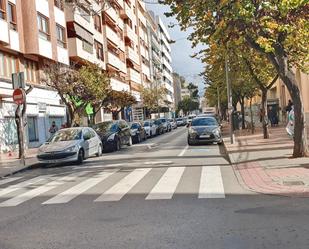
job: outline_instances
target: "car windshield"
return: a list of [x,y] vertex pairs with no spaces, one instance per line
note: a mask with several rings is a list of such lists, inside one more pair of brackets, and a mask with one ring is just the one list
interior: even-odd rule
[[118,128],[117,124],[111,121],[107,121],[109,122],[105,122],[95,125],[94,128],[97,132],[101,133],[112,132],[116,132],[117,130],[117,126]]
[[145,123],[144,121],[144,127],[149,127],[150,126],[150,122],[146,121]]
[[139,127],[140,126],[136,123],[134,123],[131,125],[131,129],[138,129]]
[[194,118],[191,125],[194,126],[218,126],[218,125],[217,121],[213,118],[196,118],[195,120]]
[[65,141],[80,140],[82,136],[82,132],[81,129],[64,129],[66,130],[61,130],[55,133],[55,135],[51,137],[48,141],[49,142],[56,142]]
[[160,118],[161,122],[165,123],[166,121],[166,119],[161,119]]
[[178,118],[175,120],[179,121],[183,121],[183,119],[182,118]]

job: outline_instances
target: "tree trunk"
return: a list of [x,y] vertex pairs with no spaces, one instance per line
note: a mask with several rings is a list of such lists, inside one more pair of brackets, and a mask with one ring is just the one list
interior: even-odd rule
[[242,128],[243,130],[246,129],[245,124],[245,108],[244,104],[245,105],[244,101],[244,97],[242,97],[242,100],[240,102],[241,108],[242,122]]
[[280,70],[279,75],[282,80],[287,87],[292,98],[294,106],[294,143],[293,156],[294,158],[308,156],[307,132],[306,130],[305,123],[304,108],[301,93],[297,83],[295,74],[286,66],[287,64],[286,60],[280,60],[279,66]]
[[250,98],[250,110],[251,124],[251,133],[254,134],[254,123],[253,118],[252,103],[252,98]]
[[267,89],[261,89],[262,93],[262,98],[261,107],[262,105],[261,111],[262,119],[263,133],[264,139],[269,139],[268,119],[267,108]]
[[19,149],[18,158],[21,159],[24,155],[24,138],[22,130],[22,119],[21,115],[22,115],[21,109],[21,105],[18,105],[15,111],[15,121],[17,130],[17,134]]

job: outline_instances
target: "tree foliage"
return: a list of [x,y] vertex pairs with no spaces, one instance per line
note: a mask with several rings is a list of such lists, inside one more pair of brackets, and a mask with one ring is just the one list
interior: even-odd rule
[[199,109],[199,105],[198,101],[194,100],[191,98],[187,96],[186,95],[178,104],[178,110],[182,110],[185,115],[186,115],[191,112]]
[[43,80],[46,85],[56,90],[62,101],[66,105],[69,115],[68,125],[70,126],[78,123],[80,118],[85,115],[85,109],[88,104],[90,104],[97,108],[101,107],[104,100],[110,90],[110,81],[108,76],[102,70],[99,66],[92,64],[87,64],[83,66],[78,70],[73,66],[66,66],[59,63],[47,65],[44,68],[44,75]]
[[104,102],[106,102],[104,104],[105,108],[111,112],[113,116],[113,119],[118,119],[118,115],[122,110],[123,112],[124,108],[129,107],[134,104],[136,103],[136,99],[130,92],[124,91],[118,91],[112,90],[108,95]]
[[[300,92],[296,78],[294,68],[304,71],[308,71],[309,59],[309,4],[307,0],[295,0],[245,1],[189,0],[184,1],[174,0],[164,0],[163,2],[170,5],[172,11],[167,15],[175,15],[182,29],[191,27],[193,31],[189,38],[195,46],[199,44],[221,44],[228,49],[230,43],[245,45],[246,51],[251,48],[267,57],[268,61],[272,63],[277,73],[287,87],[292,97],[295,107],[295,126],[294,149],[293,154],[295,157],[304,156],[307,152],[306,130],[304,124],[304,110]],[[200,52],[204,53],[205,49]]]
[[159,108],[163,106],[163,103],[165,99],[166,93],[166,88],[162,86],[152,86],[150,87],[141,87],[141,96],[143,103],[144,106],[148,108],[151,112],[154,112]]

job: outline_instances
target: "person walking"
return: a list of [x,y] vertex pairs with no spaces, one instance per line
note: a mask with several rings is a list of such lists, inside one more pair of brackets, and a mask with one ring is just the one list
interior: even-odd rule
[[295,122],[294,117],[294,106],[292,105],[288,115],[288,123],[286,129],[286,130],[289,136],[290,135],[292,137],[294,137],[294,126]]
[[55,134],[58,130],[58,128],[55,122],[56,121],[53,121],[51,127],[49,128],[49,132],[51,136]]

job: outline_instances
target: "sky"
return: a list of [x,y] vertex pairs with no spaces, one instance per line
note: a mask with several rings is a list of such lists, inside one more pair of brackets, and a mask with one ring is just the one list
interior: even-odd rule
[[[177,42],[171,45],[172,51],[172,62],[173,70],[179,74],[185,77],[188,82],[192,82],[198,84],[199,88],[200,95],[203,95],[204,90],[204,86],[203,79],[199,75],[203,70],[203,64],[197,59],[189,57],[197,51],[191,48],[191,42],[186,39],[190,33],[188,32],[181,31],[178,25],[176,25],[172,28],[168,28],[169,23],[178,24],[177,20],[173,17],[165,17],[164,13],[169,11],[169,7],[164,5],[158,4],[149,4],[145,3],[148,10],[152,10],[156,15],[159,15],[168,29],[172,40]],[[155,1],[148,1],[151,2],[157,2]]]

